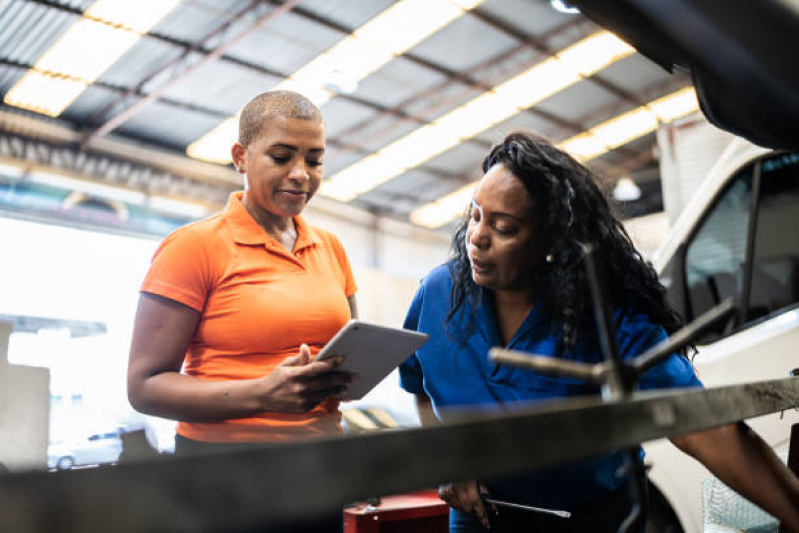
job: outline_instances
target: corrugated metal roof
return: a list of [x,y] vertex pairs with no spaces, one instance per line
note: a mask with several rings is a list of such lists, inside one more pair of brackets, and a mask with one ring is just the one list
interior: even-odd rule
[[221,121],[222,117],[193,112],[187,109],[177,108],[160,101],[156,101],[143,109],[128,121],[119,129],[119,133],[128,134],[140,139],[147,139],[157,147],[176,149],[180,151],[193,141],[212,129]]
[[537,104],[535,108],[557,116],[568,121],[579,124],[584,116],[599,108],[603,108],[617,101],[619,97],[602,87],[588,80],[582,80]]
[[120,92],[112,89],[97,85],[90,85],[78,98],[73,104],[69,106],[61,117],[68,121],[74,121],[80,123],[88,121],[96,113],[122,96]]
[[664,69],[639,54],[633,54],[615,63],[602,71],[601,78],[610,82],[632,93],[636,93],[643,90],[648,87],[667,80],[673,76]]
[[161,67],[180,56],[184,52],[182,48],[148,36],[144,36],[100,77],[98,81],[121,87],[134,87]]
[[340,140],[346,143],[351,143],[373,152],[419,127],[419,122],[408,119],[402,119],[390,114],[383,114],[371,117],[364,122],[362,126],[357,125],[346,128],[351,132],[347,135],[339,134]]
[[4,94],[23,76],[26,71],[26,69],[10,66],[0,66],[0,91]]
[[[96,128],[95,113],[150,78],[155,71],[184,54],[188,47],[216,32],[202,47],[144,84],[145,94],[177,79],[158,100],[140,110],[117,130],[118,138],[128,137],[182,153],[187,145],[239,110],[251,97],[265,91],[339,41],[350,32],[394,3],[389,0],[305,0],[293,11],[279,15],[235,44],[220,57],[187,74],[187,67],[202,62],[209,52],[236,39],[258,20],[277,9],[277,3],[234,0],[184,0],[113,65],[68,108],[61,118],[77,130]],[[553,11],[547,0],[488,0],[412,48],[406,56],[392,60],[361,81],[350,97],[334,97],[323,106],[330,142],[325,166],[328,176],[413,131],[420,123],[430,122],[481,94],[483,90],[526,70],[549,55],[600,29],[580,15],[572,16]],[[477,141],[465,142],[356,199],[355,204],[404,216],[419,205],[460,187],[469,176],[478,177],[479,166],[489,144],[497,142],[514,129],[531,129],[557,142],[577,134],[580,126],[592,126],[649,99],[667,94],[690,83],[685,75],[671,76],[636,53],[597,74],[599,84],[585,80],[477,135]],[[16,65],[32,65],[85,10],[93,0],[0,0],[0,91],[4,95],[25,71]],[[645,160],[647,148],[654,142],[651,134],[591,163],[611,174],[626,165]],[[133,97],[112,109],[101,123],[125,110],[140,97]],[[417,119],[402,118],[405,113]]]
[[576,133],[571,129],[563,126],[529,112],[526,112],[515,115],[504,121],[486,130],[479,135],[478,138],[489,143],[494,144],[501,142],[508,134],[516,130],[525,130],[532,131],[551,140],[561,140]]
[[346,100],[334,98],[322,106],[321,110],[326,119],[328,136],[335,137],[341,131],[348,128],[354,124],[375,116],[374,109]]
[[[232,17],[232,14],[249,5],[239,0],[183,0],[162,20],[152,29],[150,33],[167,35],[182,42],[195,43],[205,36],[216,30]],[[230,34],[235,36],[239,28],[233,27]]]
[[532,2],[528,0],[488,0],[478,7],[478,11],[484,11],[511,27],[531,36],[537,36],[553,30],[561,25],[569,23],[575,20],[574,16],[558,12],[551,8],[548,1],[540,2]]
[[361,97],[388,107],[393,107],[409,99],[430,88],[447,80],[446,75],[424,67],[403,57],[398,57],[359,83],[354,95]]
[[253,97],[268,90],[282,79],[260,73],[253,73],[252,69],[233,63],[222,60],[214,60],[192,71],[176,83],[172,84],[164,94],[165,97],[214,110],[231,115],[236,113]]
[[276,72],[290,74],[342,39],[346,35],[338,31],[324,26],[290,12],[270,22],[247,36],[228,51],[229,55],[261,66]]
[[455,71],[467,70],[476,66],[517,45],[518,41],[471,15],[463,15],[411,49],[410,53]]
[[12,0],[2,0],[0,4],[0,55],[6,60],[32,66],[39,58],[61,35],[70,25],[76,21],[79,17],[64,11],[53,9],[37,4]]
[[344,27],[352,29],[357,28],[392,5],[393,0],[370,0],[366,1],[338,0],[304,0],[299,7],[304,10],[327,19]]

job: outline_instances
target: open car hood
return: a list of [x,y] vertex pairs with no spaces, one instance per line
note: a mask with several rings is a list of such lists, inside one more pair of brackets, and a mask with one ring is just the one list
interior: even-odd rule
[[746,138],[754,143],[771,148],[799,148],[799,71],[796,67],[796,55],[799,48],[799,1],[784,0],[570,0],[572,4],[597,23],[615,33],[665,69],[686,68],[691,72],[701,109],[710,122],[723,129]]

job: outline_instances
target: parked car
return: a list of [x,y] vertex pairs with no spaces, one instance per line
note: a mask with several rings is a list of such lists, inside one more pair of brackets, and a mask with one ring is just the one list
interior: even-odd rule
[[70,469],[75,466],[96,465],[114,463],[118,460],[122,452],[122,442],[119,430],[115,429],[92,434],[83,439],[65,441],[51,444],[48,448],[48,468],[61,470]]
[[[712,387],[788,377],[799,365],[799,221],[799,153],[770,151],[748,144],[739,144],[724,154],[676,222],[655,260],[655,266],[668,290],[670,300],[689,321],[729,297],[734,297],[738,310],[735,317],[706,334],[697,344],[698,352],[693,362],[705,386]],[[645,444],[646,462],[651,465],[649,476],[652,483],[653,525],[649,531],[684,531],[694,533],[702,530],[702,505],[701,482],[711,475],[695,461],[664,440]],[[799,422],[796,409],[747,421],[778,453],[787,454],[791,425]]]

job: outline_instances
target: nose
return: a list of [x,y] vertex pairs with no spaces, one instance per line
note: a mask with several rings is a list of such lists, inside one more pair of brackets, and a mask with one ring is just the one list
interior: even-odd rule
[[477,221],[472,220],[471,226],[467,232],[467,244],[470,244],[480,249],[487,249],[490,243],[490,236],[488,231],[487,225],[483,220]]
[[288,176],[290,180],[300,182],[309,180],[309,172],[308,163],[302,158],[298,158],[294,163],[289,170],[289,174]]

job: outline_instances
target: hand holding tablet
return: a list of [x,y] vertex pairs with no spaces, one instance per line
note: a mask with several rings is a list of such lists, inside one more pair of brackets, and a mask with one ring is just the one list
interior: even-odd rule
[[326,344],[316,357],[317,361],[330,357],[343,356],[345,361],[336,370],[358,374],[358,379],[349,385],[345,400],[356,400],[361,398],[373,388],[393,370],[402,363],[427,341],[428,335],[414,331],[377,325],[357,320],[351,320]]

